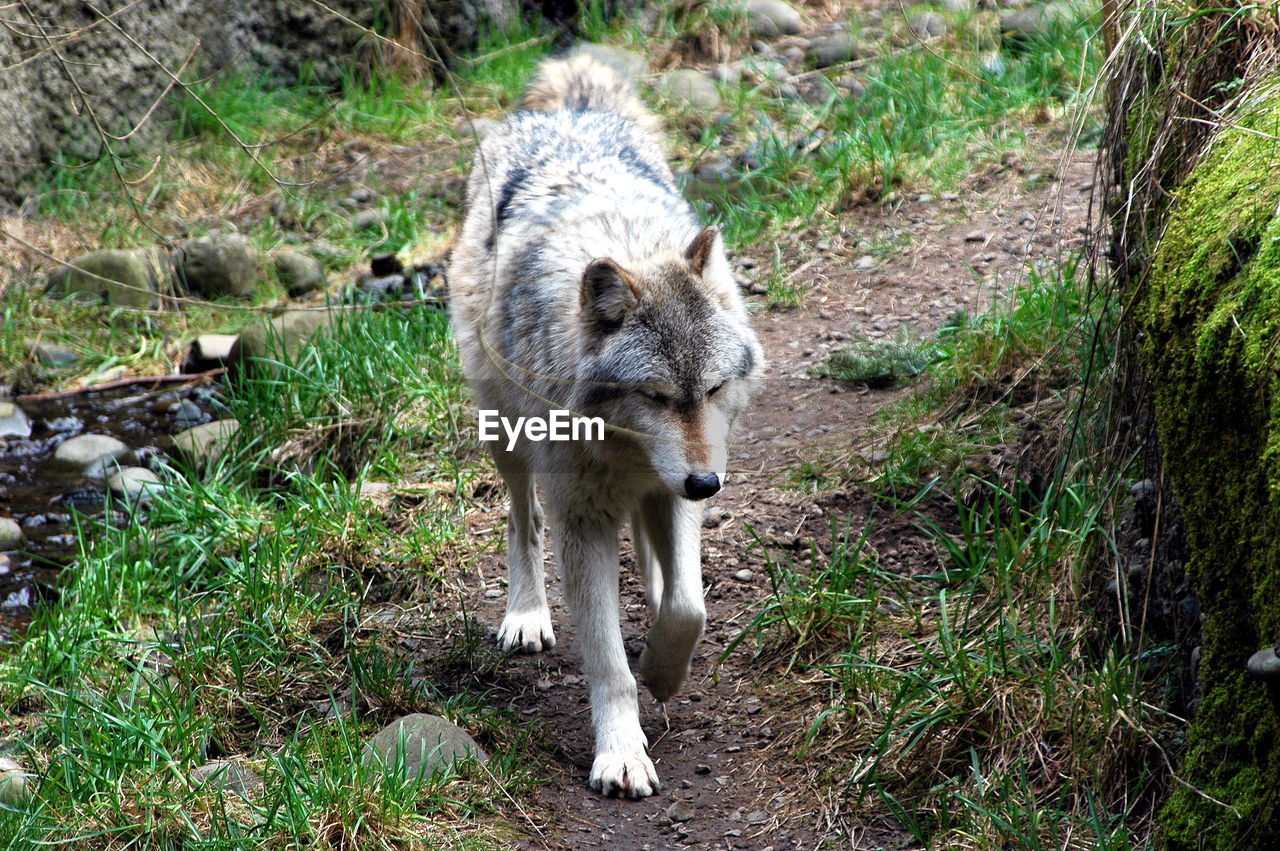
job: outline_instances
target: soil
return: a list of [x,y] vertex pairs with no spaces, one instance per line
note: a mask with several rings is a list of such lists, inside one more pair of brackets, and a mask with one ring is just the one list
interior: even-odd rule
[[[759,310],[754,321],[769,359],[769,378],[747,416],[731,459],[730,483],[707,506],[722,522],[704,530],[703,559],[709,623],[686,688],[663,709],[641,688],[641,717],[664,788],[658,796],[638,801],[602,798],[586,785],[593,755],[588,699],[572,625],[554,576],[548,588],[559,643],[550,653],[508,658],[508,671],[528,688],[506,693],[507,708],[529,718],[555,745],[529,815],[541,828],[521,848],[812,848],[821,846],[896,849],[920,847],[910,836],[889,824],[862,824],[841,815],[839,765],[810,765],[796,755],[821,688],[754,660],[750,641],[721,659],[772,589],[757,534],[775,552],[827,554],[833,524],[861,529],[874,513],[870,545],[886,569],[916,574],[937,565],[938,553],[907,517],[896,516],[858,488],[809,494],[794,485],[792,475],[801,463],[838,453],[873,458],[878,412],[902,399],[908,387],[878,390],[809,374],[848,334],[895,335],[904,327],[917,338],[933,333],[958,309],[978,313],[1000,292],[1019,285],[1027,263],[1057,258],[1081,247],[1092,182],[1092,155],[1086,151],[1059,163],[1046,154],[1032,171],[1015,160],[971,178],[957,194],[856,209],[844,217],[838,234],[802,239],[791,261],[807,291],[802,307],[785,311]],[[634,664],[648,626],[642,587],[623,538],[622,630]],[[482,556],[479,573],[489,581],[474,588],[466,606],[493,633],[505,607],[502,554]],[[500,535],[502,508],[496,504],[470,518],[472,527],[485,536]],[[900,246],[866,270],[860,239]],[[744,255],[764,269],[771,259],[772,247]]]

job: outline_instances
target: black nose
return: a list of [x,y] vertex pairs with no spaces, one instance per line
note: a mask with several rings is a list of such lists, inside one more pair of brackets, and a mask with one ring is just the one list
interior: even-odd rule
[[690,474],[686,479],[684,485],[687,496],[692,499],[697,500],[705,499],[717,493],[722,486],[716,473],[712,472],[704,475],[698,475]]

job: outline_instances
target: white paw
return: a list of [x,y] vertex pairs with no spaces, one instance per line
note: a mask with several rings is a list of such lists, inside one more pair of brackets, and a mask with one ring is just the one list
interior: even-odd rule
[[643,751],[628,752],[607,752],[598,754],[594,761],[589,783],[593,789],[610,797],[620,796],[635,799],[651,796],[659,791],[661,787],[653,763]]
[[498,632],[498,642],[502,650],[534,653],[551,649],[556,644],[549,610],[544,609],[525,613],[507,613],[502,622]]

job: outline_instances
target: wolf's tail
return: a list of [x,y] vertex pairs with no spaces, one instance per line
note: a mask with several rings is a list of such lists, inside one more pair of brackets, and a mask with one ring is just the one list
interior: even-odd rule
[[521,110],[550,112],[561,110],[581,111],[586,110],[614,113],[631,119],[642,128],[654,132],[662,130],[660,120],[641,102],[631,81],[614,67],[587,53],[576,53],[565,58],[549,60],[542,63],[535,78],[522,97],[519,106]]

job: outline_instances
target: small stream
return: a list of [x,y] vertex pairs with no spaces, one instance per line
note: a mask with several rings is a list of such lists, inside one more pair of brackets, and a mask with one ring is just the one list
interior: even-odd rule
[[[26,539],[16,549],[0,553],[0,650],[23,632],[35,606],[58,598],[59,573],[77,557],[76,516],[100,516],[105,509],[107,482],[59,470],[48,462],[59,444],[81,434],[102,434],[117,438],[132,449],[136,459],[133,466],[152,467],[169,452],[174,434],[213,419],[221,389],[215,385],[189,386],[179,389],[161,386],[150,390],[145,383],[125,388],[53,398],[21,398],[15,401],[31,421],[30,437],[0,436],[0,515],[18,522]],[[111,519],[115,523],[138,522],[124,511],[115,511]]]

